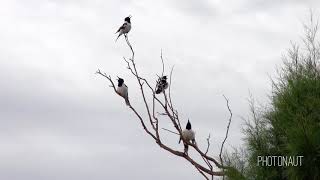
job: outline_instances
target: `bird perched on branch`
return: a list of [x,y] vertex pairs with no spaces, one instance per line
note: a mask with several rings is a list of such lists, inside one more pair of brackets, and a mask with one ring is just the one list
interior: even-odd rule
[[120,33],[119,34],[116,40],[117,41],[119,37],[123,34],[126,35],[131,29],[131,18],[132,16],[131,15],[127,17],[123,20],[125,21],[122,26],[118,29],[116,33]]
[[157,82],[156,89],[156,94],[160,94],[161,92],[165,92],[163,91],[168,88],[167,76],[163,76],[159,78]]
[[128,88],[124,83],[124,79],[118,77],[118,86],[116,90],[118,94],[119,95],[125,99],[126,106],[127,105],[129,106],[130,104],[128,96]]
[[188,122],[186,126],[186,130],[185,128],[182,132],[182,135],[179,140],[179,145],[183,137],[184,148],[184,152],[187,153],[188,151],[188,146],[187,142],[188,143],[191,141],[192,144],[196,145],[195,136],[195,132],[192,130],[190,121],[188,119]]

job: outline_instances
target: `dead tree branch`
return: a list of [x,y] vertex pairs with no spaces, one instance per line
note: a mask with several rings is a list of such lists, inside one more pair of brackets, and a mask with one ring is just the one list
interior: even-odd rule
[[[135,79],[136,79],[140,89],[140,92],[146,112],[146,117],[142,117],[140,112],[136,111],[134,107],[133,102],[128,105],[131,111],[136,115],[140,122],[145,132],[154,139],[157,144],[163,149],[179,157],[183,158],[193,165],[205,179],[213,178],[215,176],[224,176],[224,169],[229,168],[224,166],[223,167],[222,159],[220,163],[214,158],[209,156],[208,154],[210,147],[210,133],[207,139],[207,147],[204,151],[200,150],[198,146],[194,144],[187,142],[182,138],[185,144],[189,145],[202,158],[204,162],[198,162],[191,157],[186,153],[182,151],[176,150],[165,143],[161,141],[161,135],[159,132],[159,128],[164,130],[182,137],[182,129],[179,114],[177,110],[174,106],[172,102],[171,87],[173,83],[172,79],[173,71],[174,67],[171,68],[170,75],[170,79],[169,83],[168,96],[166,92],[163,92],[164,101],[156,95],[155,90],[152,86],[147,79],[140,76],[135,62],[135,53],[133,48],[129,40],[127,35],[125,35],[126,42],[132,53],[131,58],[127,58],[123,57],[127,67]],[[158,116],[164,117],[169,119],[175,129],[175,131],[170,130],[164,127],[160,127],[159,122]],[[110,75],[103,73],[98,69],[96,73],[102,76],[107,79],[110,83],[115,93],[117,93],[116,87]],[[232,115],[229,105],[228,99],[225,97],[227,104],[228,109],[231,115],[229,121],[228,127],[227,128],[226,137],[223,142],[220,152],[220,160],[223,146],[227,138]],[[165,67],[162,53],[162,49],[161,52],[162,71],[161,75],[164,76]],[[152,101],[150,103],[147,99],[147,95],[151,94]],[[161,111],[157,111],[157,107],[160,107]],[[162,113],[156,113],[158,112],[164,112]]]
[[[224,145],[227,139],[228,135],[231,122],[232,118],[233,115],[229,105],[229,98],[228,100],[224,94],[223,96],[226,102],[228,110],[230,114],[230,115],[226,131],[226,134],[224,139],[222,143],[219,155],[220,160],[222,167],[223,165],[222,154]],[[225,177],[223,174],[223,180],[224,180],[224,176]],[[222,169],[223,171],[224,173],[224,169]]]

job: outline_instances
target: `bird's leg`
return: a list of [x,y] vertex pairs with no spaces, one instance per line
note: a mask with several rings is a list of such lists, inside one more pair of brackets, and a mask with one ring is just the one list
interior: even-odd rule
[[184,152],[187,156],[188,152],[188,144],[186,143],[184,143]]

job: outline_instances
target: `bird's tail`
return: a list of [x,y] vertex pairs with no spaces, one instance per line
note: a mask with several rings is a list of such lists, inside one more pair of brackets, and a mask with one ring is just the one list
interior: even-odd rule
[[184,144],[184,148],[187,149],[188,149],[188,145],[186,144]]
[[121,34],[120,32],[118,36],[115,41],[116,43],[118,39],[122,34],[122,32]]
[[159,90],[158,88],[156,91],[156,94],[160,94],[161,92],[160,88]]
[[184,144],[184,151],[186,155],[188,152],[188,144]]
[[125,102],[128,107],[130,104],[130,103],[128,98],[125,98]]
[[161,94],[159,93],[163,92],[163,88],[160,86],[159,85],[156,89],[156,94]]

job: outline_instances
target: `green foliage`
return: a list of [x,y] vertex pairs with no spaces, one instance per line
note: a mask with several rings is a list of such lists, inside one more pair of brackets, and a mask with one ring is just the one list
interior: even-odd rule
[[244,175],[246,170],[245,168],[247,164],[247,158],[246,160],[247,155],[245,149],[240,149],[234,148],[232,153],[229,153],[225,152],[223,156],[224,161],[224,165],[231,167],[226,170],[226,174],[229,179],[240,180],[244,180],[246,179]]
[[235,168],[232,167],[228,169],[227,168],[226,175],[229,179],[240,180],[246,180],[246,179],[243,174],[242,174]]
[[[279,78],[272,81],[273,85],[273,90],[271,96],[271,103],[270,108],[258,111],[252,99],[251,104],[252,119],[247,121],[244,130],[246,137],[246,147],[247,155],[244,157],[248,162],[244,168],[238,169],[236,158],[227,163],[233,167],[228,174],[228,179],[248,179],[263,180],[267,179],[284,180],[319,180],[320,178],[320,43],[316,39],[317,28],[311,17],[311,25],[305,27],[306,36],[303,42],[303,49],[296,45],[293,45],[284,58],[284,66],[279,72]],[[285,156],[304,156],[302,160],[302,166],[289,166],[285,167],[271,166],[257,166],[257,156],[270,156],[268,155]]]

